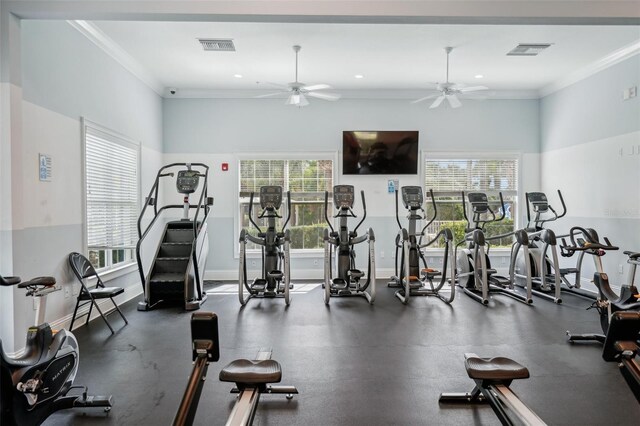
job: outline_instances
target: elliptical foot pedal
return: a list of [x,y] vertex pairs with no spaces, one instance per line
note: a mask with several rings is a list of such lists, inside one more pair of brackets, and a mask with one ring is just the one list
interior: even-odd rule
[[270,278],[274,279],[278,281],[281,281],[283,277],[284,276],[282,272],[278,270],[274,270],[272,271],[267,273],[267,277]]

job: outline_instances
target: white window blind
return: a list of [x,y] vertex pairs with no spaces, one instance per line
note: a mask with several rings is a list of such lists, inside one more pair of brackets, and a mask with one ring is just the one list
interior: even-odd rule
[[[461,192],[485,192],[493,206],[498,204],[498,193],[502,192],[505,204],[505,220],[487,225],[485,229],[485,236],[503,235],[516,229],[518,189],[518,170],[519,162],[517,158],[459,158],[443,159],[425,159],[425,191],[433,190],[437,208],[437,218],[427,230],[429,236],[434,238],[443,227],[447,227],[453,231],[455,241],[463,241],[466,227],[462,209]],[[509,247],[511,243],[511,237],[492,241],[493,245],[499,247]],[[431,205],[427,204],[428,214],[431,214]]]
[[139,182],[138,167],[139,146],[106,130],[85,122],[85,171],[86,193],[86,223],[87,243],[89,250],[113,250],[134,248],[137,241],[137,218],[139,211]]
[[427,159],[425,165],[425,189],[433,189],[434,193],[456,193],[472,191],[478,191],[491,193],[501,192],[505,195],[517,195],[518,181],[518,159]]
[[[311,249],[321,249],[323,244],[322,233],[326,224],[324,220],[324,191],[332,192],[333,182],[333,161],[324,159],[305,160],[301,159],[269,159],[261,160],[248,159],[239,161],[240,181],[239,207],[240,211],[240,228],[251,228],[248,213],[249,197],[251,192],[255,192],[253,216],[254,220],[261,226],[265,223],[257,218],[260,211],[258,199],[260,187],[267,185],[278,185],[283,187],[284,192],[291,191],[291,200],[292,208],[290,220],[288,227],[291,231],[292,248],[300,250]],[[283,218],[287,216],[286,194],[280,211]],[[282,226],[284,219],[280,219],[278,223],[278,229]],[[254,245],[249,245],[248,249],[254,249]],[[330,197],[330,213],[332,200]]]

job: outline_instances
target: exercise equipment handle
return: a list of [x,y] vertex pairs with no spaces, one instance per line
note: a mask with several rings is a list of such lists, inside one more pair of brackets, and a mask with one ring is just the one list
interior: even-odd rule
[[[366,206],[364,191],[362,189],[361,191],[361,196],[363,208],[363,216],[360,221],[357,225],[353,231],[354,235],[357,231],[357,230],[364,221],[366,217],[367,213]],[[356,217],[355,215],[352,216]]]
[[249,219],[250,221],[258,231],[260,233],[262,233],[262,231],[260,227],[258,225],[253,219],[252,214],[253,206],[254,192],[252,191],[250,195],[249,212]]
[[567,212],[567,210],[565,202],[562,195],[561,191],[558,188],[557,192],[562,206],[563,210],[562,214],[558,215],[557,218],[558,219],[559,219],[565,216]]
[[422,229],[421,234],[421,236],[424,235],[426,229],[436,220],[437,216],[437,206],[434,195],[432,189],[429,189],[429,194],[433,208],[433,214],[431,218],[425,225]]
[[328,202],[329,192],[327,191],[325,191],[325,198],[324,205],[325,207],[324,211],[325,219],[331,230],[331,234],[335,232],[333,227],[329,219],[328,214]]
[[397,223],[399,227],[399,229],[403,230],[399,217],[399,196],[397,188],[396,187],[395,193],[395,197],[396,217]]
[[[291,216],[291,192],[287,190],[287,217],[283,225],[282,230],[283,234],[289,221]],[[280,217],[277,214],[276,212],[276,217]]]

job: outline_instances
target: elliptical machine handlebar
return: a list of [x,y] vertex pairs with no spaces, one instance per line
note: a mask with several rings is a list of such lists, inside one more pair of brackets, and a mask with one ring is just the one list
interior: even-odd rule
[[[366,205],[364,192],[365,191],[361,190],[361,196],[363,208],[363,215],[360,221],[357,225],[352,232],[354,233],[352,234],[357,234],[357,230],[364,221],[367,215]],[[356,217],[355,215],[354,213],[354,217]]]
[[[549,222],[555,221],[565,216],[567,212],[566,205],[564,199],[560,190],[558,188],[557,193],[562,206],[562,213],[558,215],[555,209],[549,204],[547,204],[547,208],[552,212],[554,216],[550,218],[544,219],[536,219],[536,224],[543,224]],[[524,194],[526,198],[527,212],[527,228],[530,228],[531,218],[530,204],[529,193]],[[536,228],[541,228],[541,226],[536,226]]]
[[328,214],[328,202],[329,192],[327,191],[325,191],[325,201],[324,203],[325,207],[324,211],[325,219],[327,223],[331,230],[331,234],[333,234],[335,231],[329,219]]
[[291,213],[291,192],[289,191],[287,191],[287,217],[283,225],[282,230],[281,232],[284,233],[287,225],[290,219]]
[[[562,239],[563,243],[561,246],[563,256],[568,257],[572,256],[577,251],[588,251],[593,252],[593,254],[603,255],[606,250],[619,250],[619,247],[612,245],[608,238],[604,237],[605,244],[602,244],[597,237],[597,235],[593,229],[588,229],[590,230],[577,226],[571,228],[568,235],[572,244],[567,246],[565,237]],[[584,243],[577,243],[575,238],[578,233],[582,234],[585,239]]]
[[257,229],[259,233],[262,233],[262,231],[260,227],[258,225],[253,219],[252,213],[253,207],[254,192],[252,191],[250,195],[249,210],[249,219],[251,223]]
[[[479,215],[481,214],[477,214],[474,218],[474,223],[479,225],[481,223],[483,224],[482,228],[488,223],[498,222],[503,220],[506,216],[506,210],[502,192],[498,192],[499,197],[501,210],[501,216],[497,218],[495,213],[488,204],[488,199],[487,202],[487,210],[491,215],[491,219],[487,220],[480,220]],[[468,217],[466,207],[467,202],[465,198],[465,192],[461,191],[462,199],[463,215],[467,223],[467,228],[470,229],[471,222]]]

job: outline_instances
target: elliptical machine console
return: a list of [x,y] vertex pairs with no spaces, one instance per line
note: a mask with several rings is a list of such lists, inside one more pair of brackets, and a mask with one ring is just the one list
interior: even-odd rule
[[[283,218],[278,213],[283,201],[283,191],[281,186],[261,186],[260,191],[260,204],[262,211],[257,219],[266,219],[267,227],[264,232],[253,218],[253,210],[254,192],[250,194],[249,213],[249,219],[251,223],[258,231],[257,237],[252,235],[245,228],[240,232],[239,293],[239,302],[244,306],[248,300],[255,297],[267,298],[284,297],[287,306],[290,302],[290,231],[286,228],[290,218],[291,210],[291,196],[289,191],[287,195],[287,217],[283,225],[282,230],[278,232],[276,228],[276,220]],[[262,275],[249,284],[247,276],[246,245],[248,241],[261,246],[262,258]],[[245,288],[249,295],[245,295]]]
[[[86,386],[73,386],[79,363],[79,352],[77,340],[70,331],[62,330],[54,332],[46,322],[28,328],[24,352],[21,356],[14,358],[8,357],[2,348],[2,343],[0,339],[0,424],[10,426],[40,425],[51,414],[62,409],[77,408],[103,408],[105,412],[110,411],[112,405],[111,397],[88,395]],[[37,316],[39,320],[44,318],[44,302],[48,293],[57,290],[55,277],[39,277],[22,283],[19,277],[0,277],[0,286],[16,286],[27,289],[27,296],[38,297],[40,301]],[[83,389],[81,394],[68,394],[74,389]]]
[[[339,218],[339,225],[338,230],[334,229],[328,215],[328,205],[329,193],[325,190],[325,219],[330,229],[324,229],[324,301],[328,306],[331,297],[346,296],[363,296],[372,304],[375,299],[375,253],[374,249],[375,237],[373,230],[369,228],[364,235],[358,236],[357,231],[366,218],[366,207],[364,191],[361,191],[361,195],[363,210],[363,216],[352,232],[348,227],[348,219],[357,217],[353,211],[355,196],[354,185],[335,185],[333,189],[334,203],[339,212],[333,218]],[[366,274],[356,268],[356,254],[355,249],[356,245],[368,241],[368,257],[366,279],[364,283],[360,282]],[[337,275],[333,278],[333,262],[334,258],[337,271]]]
[[[388,287],[399,288],[394,295],[404,304],[407,304],[411,296],[434,296],[449,304],[455,299],[455,257],[453,251],[453,232],[447,228],[441,229],[432,239],[425,243],[421,242],[427,234],[427,230],[437,217],[437,207],[432,189],[430,195],[433,211],[433,215],[425,224],[421,231],[417,232],[417,222],[428,217],[423,207],[424,198],[421,186],[403,186],[401,190],[403,205],[408,211],[408,229],[403,227],[399,218],[399,208],[398,191],[395,192],[396,198],[396,218],[399,229],[395,242],[396,248],[396,256],[395,274],[388,283]],[[433,245],[440,239],[444,240],[443,269],[439,271],[428,267],[423,249]],[[447,280],[447,270],[449,266],[450,295],[444,295],[440,293]],[[440,276],[439,284],[435,285],[434,280]]]

